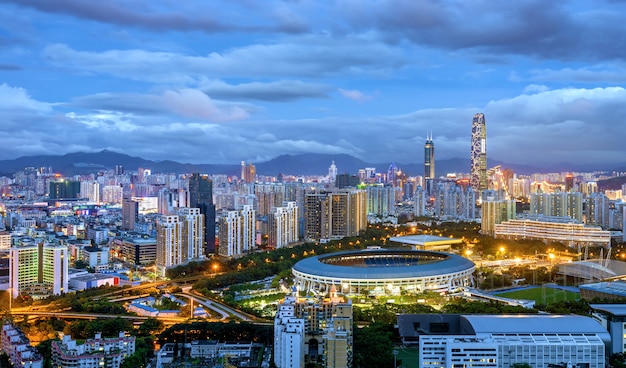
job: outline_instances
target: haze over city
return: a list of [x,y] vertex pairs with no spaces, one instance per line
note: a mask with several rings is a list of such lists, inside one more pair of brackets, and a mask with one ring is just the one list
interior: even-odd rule
[[624,162],[625,107],[623,2],[541,1],[491,2],[475,1],[373,1],[364,6],[361,1],[183,1],[98,2],[18,0],[0,4],[0,129],[1,159],[40,154],[59,154],[106,149],[155,160],[167,159],[193,163],[236,163],[240,161],[265,161],[282,154],[316,153],[349,154],[370,162],[421,162],[425,137],[432,131],[438,159],[469,158],[472,114],[482,112],[486,116],[489,158],[506,162],[528,164]]

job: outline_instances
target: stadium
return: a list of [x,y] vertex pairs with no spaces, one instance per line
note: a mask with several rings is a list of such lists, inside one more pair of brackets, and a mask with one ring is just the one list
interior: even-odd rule
[[337,291],[350,295],[396,295],[416,293],[427,291],[452,292],[464,287],[474,286],[473,274],[475,270],[474,263],[463,257],[453,254],[432,251],[377,249],[335,253],[307,258],[296,263],[292,270],[298,290],[315,293],[327,293],[334,284]]

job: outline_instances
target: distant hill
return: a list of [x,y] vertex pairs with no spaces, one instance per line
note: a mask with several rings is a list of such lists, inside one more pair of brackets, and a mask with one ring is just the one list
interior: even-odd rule
[[[117,165],[123,165],[126,170],[134,171],[141,167],[150,169],[154,172],[169,173],[183,173],[198,172],[210,174],[240,175],[240,164],[197,164],[181,163],[169,160],[161,161],[154,161],[128,155],[121,153],[104,150],[99,152],[91,153],[80,152],[61,155],[54,155],[26,156],[11,160],[0,160],[0,172],[8,176],[27,167],[51,167],[55,171],[67,176],[94,173],[99,171],[112,169]],[[275,176],[279,173],[297,175],[323,175],[327,173],[330,165],[334,161],[340,174],[345,173],[356,174],[360,168],[373,167],[378,172],[386,172],[392,162],[378,163],[369,163],[346,154],[300,154],[298,155],[282,155],[266,162],[253,162],[257,169],[257,174]],[[615,168],[599,167],[594,168],[568,164],[560,164],[556,167],[550,168],[543,168],[524,165],[509,164],[493,160],[488,160],[488,167],[500,165],[504,168],[509,168],[520,174],[575,171],[612,170],[626,171],[626,163]],[[437,176],[444,176],[449,173],[469,173],[470,159],[453,158],[444,160],[437,160],[435,166]],[[395,165],[410,176],[422,175],[424,170],[423,163],[402,163],[396,162]]]

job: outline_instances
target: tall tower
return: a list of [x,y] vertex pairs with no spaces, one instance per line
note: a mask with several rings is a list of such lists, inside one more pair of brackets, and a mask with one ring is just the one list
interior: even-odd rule
[[426,142],[424,146],[424,176],[426,191],[427,194],[432,194],[433,188],[433,184],[435,176],[435,159],[434,152],[435,150],[431,132],[430,136],[427,135]]
[[476,191],[482,191],[487,189],[487,177],[486,168],[487,164],[486,147],[486,127],[484,114],[478,113],[473,116],[471,147],[471,169],[470,173],[471,177],[470,182],[472,188]]
[[194,172],[189,179],[189,207],[195,208],[199,208],[202,215],[204,215],[204,254],[207,255],[216,251],[215,246],[215,238],[216,234],[215,227],[215,221],[216,217],[215,212],[215,206],[213,202],[212,187],[212,182],[205,174],[204,176]]

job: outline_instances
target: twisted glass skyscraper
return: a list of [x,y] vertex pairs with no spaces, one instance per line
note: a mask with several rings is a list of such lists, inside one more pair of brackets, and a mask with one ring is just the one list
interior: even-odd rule
[[478,113],[473,116],[471,143],[471,159],[470,182],[472,188],[476,191],[482,191],[488,189],[486,168],[487,164],[486,147],[486,127],[484,114]]

